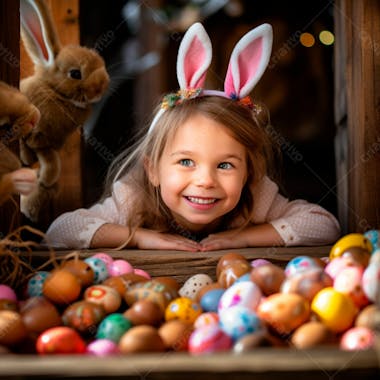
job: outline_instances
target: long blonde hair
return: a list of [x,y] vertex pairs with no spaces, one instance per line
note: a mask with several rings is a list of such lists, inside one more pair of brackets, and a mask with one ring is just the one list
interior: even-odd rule
[[140,226],[156,230],[169,231],[172,222],[170,210],[166,206],[161,198],[158,187],[153,186],[149,179],[146,167],[148,161],[151,170],[157,170],[160,159],[168,140],[172,138],[181,125],[195,114],[200,114],[226,126],[232,137],[234,138],[246,148],[247,156],[247,181],[243,188],[241,198],[237,206],[228,216],[228,220],[238,216],[242,217],[246,226],[252,218],[254,200],[253,195],[253,187],[270,171],[273,161],[273,146],[270,137],[265,128],[269,121],[268,113],[265,107],[257,104],[252,110],[234,100],[213,96],[205,96],[192,99],[184,100],[182,104],[168,109],[163,113],[151,131],[147,133],[148,129],[144,130],[138,142],[118,156],[111,166],[106,181],[106,191],[104,196],[109,196],[114,182],[120,180],[126,183],[131,191],[136,197],[129,211],[130,218],[128,223],[132,231]]

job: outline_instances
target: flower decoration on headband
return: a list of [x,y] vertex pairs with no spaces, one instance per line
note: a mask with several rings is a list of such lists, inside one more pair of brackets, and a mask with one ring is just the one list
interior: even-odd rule
[[177,93],[173,93],[165,96],[160,109],[152,121],[149,131],[153,130],[159,119],[166,109],[170,108],[182,103],[185,99],[191,99],[200,96],[218,96],[234,100],[251,109],[256,109],[249,96],[250,93],[262,76],[268,65],[272,47],[272,27],[268,24],[263,24],[250,31],[239,40],[232,51],[224,83],[224,91],[203,89],[207,71],[211,63],[212,53],[212,46],[208,35],[202,25],[197,22],[188,29],[183,38],[180,45],[177,58],[177,77],[180,89]]
[[166,109],[171,108],[183,102],[183,100],[196,98],[197,97],[201,94],[202,90],[201,88],[196,88],[198,89],[182,89],[180,90],[176,93],[171,93],[164,96],[161,106],[161,108]]

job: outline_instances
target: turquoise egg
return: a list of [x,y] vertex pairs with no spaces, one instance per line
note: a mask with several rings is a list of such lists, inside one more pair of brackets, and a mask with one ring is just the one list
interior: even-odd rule
[[132,325],[130,321],[120,313],[113,313],[104,318],[99,325],[96,336],[97,339],[107,339],[118,343],[120,339],[126,331],[130,329]]
[[378,249],[380,248],[380,230],[370,230],[366,232],[365,231],[364,236],[371,242],[373,249],[372,253],[373,252]]
[[109,276],[106,263],[101,259],[99,258],[93,257],[89,257],[84,260],[92,269],[94,273],[94,284],[99,284],[108,278]]
[[205,293],[202,297],[200,301],[200,303],[201,307],[204,312],[215,312],[219,309],[218,308],[219,301],[223,294],[225,290],[223,289],[214,289]]
[[45,271],[37,271],[29,280],[27,284],[27,294],[31,297],[36,297],[43,296],[43,285],[47,277],[50,273],[51,272]]

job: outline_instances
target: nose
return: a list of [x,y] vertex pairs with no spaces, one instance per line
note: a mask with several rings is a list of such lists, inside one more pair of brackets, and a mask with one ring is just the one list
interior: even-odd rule
[[216,180],[215,173],[213,169],[206,166],[202,166],[197,169],[195,173],[195,183],[198,187],[199,186],[207,188],[210,188],[215,186]]

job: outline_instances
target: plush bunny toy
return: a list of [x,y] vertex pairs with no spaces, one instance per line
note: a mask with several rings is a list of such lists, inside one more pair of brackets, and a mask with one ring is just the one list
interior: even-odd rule
[[39,165],[37,190],[28,196],[21,197],[21,210],[32,222],[38,222],[40,218],[40,211],[45,208],[56,192],[61,170],[61,164],[59,152],[70,134],[83,125],[90,113],[92,104],[100,99],[108,87],[109,79],[103,60],[96,51],[78,45],[69,45],[62,47],[58,38],[49,8],[43,0],[20,0],[21,35],[26,49],[34,63],[35,74],[21,81],[20,89],[41,112],[41,119],[37,127],[20,140],[20,156],[23,163],[30,166],[37,161]]
[[18,89],[0,81],[0,206],[13,194],[18,194],[29,195],[37,186],[37,176],[35,170],[28,168],[21,168],[21,164],[19,159],[9,148],[10,144],[21,137],[29,133],[36,125],[40,118],[40,113],[36,107],[30,103],[26,96],[21,93]]

